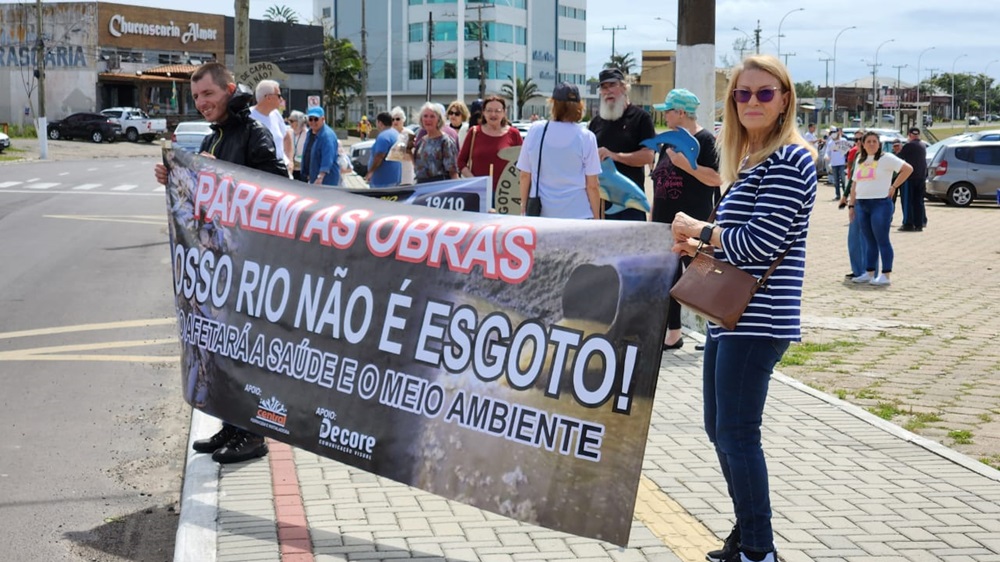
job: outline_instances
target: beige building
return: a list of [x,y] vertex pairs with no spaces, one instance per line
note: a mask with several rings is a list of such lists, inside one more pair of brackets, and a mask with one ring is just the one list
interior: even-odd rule
[[[652,104],[662,104],[668,92],[676,87],[684,88],[684,84],[675,84],[676,50],[642,50],[641,73],[638,80],[640,84],[649,88],[649,94]],[[721,119],[722,109],[728,83],[729,69],[715,69],[716,119]],[[652,111],[654,118],[659,122],[663,119],[659,112]]]

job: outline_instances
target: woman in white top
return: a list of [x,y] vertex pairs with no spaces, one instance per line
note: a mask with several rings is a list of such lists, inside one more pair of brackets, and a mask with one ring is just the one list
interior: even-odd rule
[[[866,273],[852,279],[856,283],[868,283],[879,286],[889,286],[893,263],[894,253],[889,237],[890,226],[894,209],[893,196],[900,185],[904,184],[912,172],[912,166],[894,155],[882,152],[882,144],[877,132],[866,132],[852,171],[853,186],[849,200],[850,220],[858,221],[861,233],[865,240],[865,255]],[[880,256],[882,264],[882,273],[876,276],[876,266]]]
[[584,107],[578,88],[574,85],[563,83],[557,86],[549,100],[552,120],[535,122],[529,132],[517,162],[517,167],[520,171],[520,191],[522,202],[522,214],[526,214],[528,198],[532,194],[541,198],[542,216],[556,218],[598,219],[601,207],[598,176],[601,170],[596,139],[593,133],[578,126]]
[[[413,132],[406,128],[406,113],[401,107],[397,106],[392,109],[390,113],[392,117],[392,125],[395,130],[402,135],[407,135],[407,140],[403,142],[405,146],[409,144],[409,137],[413,136]],[[401,161],[402,167],[401,185],[411,185],[415,183],[412,156],[410,156]]]

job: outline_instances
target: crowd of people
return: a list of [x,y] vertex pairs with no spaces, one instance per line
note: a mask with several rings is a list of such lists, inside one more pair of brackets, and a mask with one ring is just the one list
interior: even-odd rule
[[[459,99],[446,106],[430,101],[420,106],[416,133],[407,128],[407,113],[400,107],[360,120],[359,135],[375,139],[364,179],[372,189],[469,177],[491,177],[495,189],[508,162],[498,155],[507,148],[522,147],[516,161],[523,214],[565,219],[649,221],[671,225],[671,250],[681,257],[674,283],[697,252],[706,252],[757,277],[775,268],[732,330],[710,323],[703,350],[704,428],[716,452],[733,506],[735,524],[722,549],[707,553],[712,562],[776,561],[766,464],[761,445],[762,416],[772,371],[790,344],[801,339],[800,317],[807,234],[817,195],[817,164],[829,171],[835,198],[848,212],[847,248],[850,284],[890,285],[894,257],[889,235],[897,194],[902,193],[903,231],[922,231],[926,224],[922,193],[927,166],[919,127],[908,130],[908,141],[885,152],[878,132],[859,131],[849,140],[836,126],[821,140],[812,124],[804,134],[797,129],[795,86],[786,67],[773,55],[748,56],[732,70],[723,108],[723,126],[717,136],[697,122],[702,100],[685,88],[671,89],[662,104],[655,105],[670,129],[688,131],[700,147],[695,167],[678,147],[664,143],[654,149],[642,144],[657,135],[651,114],[630,102],[630,83],[618,68],[599,72],[599,107],[586,129],[579,125],[586,109],[577,85],[558,84],[547,101],[548,119],[535,119],[526,138],[508,121],[508,101],[494,94],[467,105]],[[351,167],[320,106],[282,116],[283,100],[279,83],[265,79],[252,95],[239,92],[228,69],[209,62],[192,75],[192,97],[213,131],[200,148],[206,155],[317,185],[338,186]],[[226,423],[219,433],[193,446],[221,463],[243,461],[268,454],[263,438]],[[602,201],[599,187],[603,160],[642,189],[648,177],[652,184],[652,213]],[[683,346],[679,303],[670,300],[662,350],[676,350]],[[166,185],[168,171],[160,164],[155,171],[157,181]]]

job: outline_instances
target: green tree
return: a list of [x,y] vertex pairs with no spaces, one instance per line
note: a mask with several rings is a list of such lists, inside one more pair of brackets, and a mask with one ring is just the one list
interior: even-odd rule
[[810,81],[809,80],[802,82],[796,82],[795,85],[796,96],[800,99],[805,98],[814,98],[817,94],[817,87]]
[[294,10],[287,6],[283,5],[273,5],[266,10],[264,14],[264,19],[268,21],[295,24],[299,23],[299,16]]
[[611,56],[608,62],[604,63],[604,68],[608,69],[611,68],[618,68],[624,75],[628,76],[632,67],[636,66],[636,62],[631,52],[622,54],[616,54]]
[[517,114],[519,118],[523,117],[523,106],[530,100],[541,96],[538,92],[537,86],[530,77],[523,81],[519,78],[516,79],[516,84],[512,82],[506,83],[501,86],[500,95],[506,99],[514,100],[514,87],[516,86],[516,95]]
[[332,123],[338,123],[337,114],[337,109],[342,108],[346,114],[347,106],[355,99],[355,95],[362,89],[361,76],[364,64],[358,51],[348,39],[338,39],[326,34],[324,44],[323,79],[328,111],[332,109]]

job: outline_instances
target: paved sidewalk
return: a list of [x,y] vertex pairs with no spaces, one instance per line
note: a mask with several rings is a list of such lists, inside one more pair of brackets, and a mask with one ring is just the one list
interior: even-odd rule
[[[212,507],[214,480],[185,484],[176,561],[216,561],[455,560],[511,561],[524,560],[700,561],[732,528],[731,511],[715,456],[701,428],[700,353],[694,351],[695,335],[688,334],[684,349],[664,355],[630,543],[627,549],[523,524],[450,501],[275,442],[269,459],[222,467],[217,483],[217,508]],[[809,388],[781,374],[774,375],[765,416],[764,443],[769,465],[777,546],[785,561],[1000,561],[1000,472],[884,421],[859,408]],[[192,440],[215,431],[206,416],[196,412]],[[214,464],[204,454],[192,457],[189,475]]]

